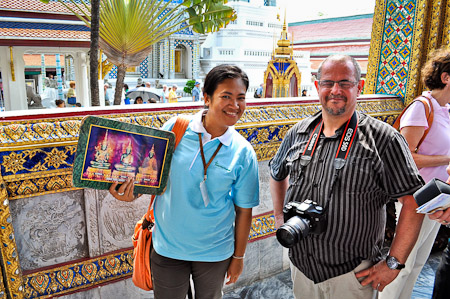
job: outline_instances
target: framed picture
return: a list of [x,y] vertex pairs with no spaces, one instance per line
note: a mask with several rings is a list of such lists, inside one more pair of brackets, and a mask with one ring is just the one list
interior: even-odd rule
[[134,193],[151,194],[161,194],[166,187],[174,146],[175,136],[173,132],[126,123],[109,119],[91,116],[87,116],[83,120],[80,130],[73,170],[73,186],[78,187],[87,187],[97,189],[108,189],[113,182],[124,182],[129,178],[134,180],[135,186]]

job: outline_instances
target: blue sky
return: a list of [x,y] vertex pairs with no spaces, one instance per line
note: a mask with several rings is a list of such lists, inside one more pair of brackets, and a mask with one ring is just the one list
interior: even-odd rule
[[373,13],[376,0],[317,0],[313,1],[309,0],[278,0],[277,3],[280,8],[280,13],[283,18],[284,14],[284,8],[286,8],[287,22],[295,22],[314,19],[323,18],[345,16],[359,14]]

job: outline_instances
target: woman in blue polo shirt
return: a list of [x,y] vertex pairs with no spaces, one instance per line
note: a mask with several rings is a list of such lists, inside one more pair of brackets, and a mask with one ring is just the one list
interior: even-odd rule
[[[205,78],[204,91],[205,109],[192,116],[188,127],[173,156],[170,174],[165,193],[156,198],[154,210],[156,222],[152,236],[153,248],[151,255],[151,264],[155,298],[185,298],[188,291],[190,276],[193,280],[196,297],[209,299],[222,298],[222,290],[225,276],[228,284],[236,282],[243,269],[243,261],[252,218],[252,208],[259,204],[259,187],[257,158],[252,147],[233,127],[242,115],[246,106],[245,96],[249,83],[247,75],[237,66],[221,65],[212,69]],[[117,199],[129,201],[127,189],[132,187],[132,182],[126,182],[117,191],[111,187],[111,192]],[[170,130],[176,122],[174,118],[164,124],[163,129]],[[117,192],[126,193],[120,196]]]

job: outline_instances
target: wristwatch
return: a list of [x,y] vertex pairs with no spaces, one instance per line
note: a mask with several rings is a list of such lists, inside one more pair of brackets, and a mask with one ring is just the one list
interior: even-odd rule
[[393,256],[388,255],[386,258],[386,263],[389,269],[395,270],[399,270],[405,268],[405,264],[402,264]]

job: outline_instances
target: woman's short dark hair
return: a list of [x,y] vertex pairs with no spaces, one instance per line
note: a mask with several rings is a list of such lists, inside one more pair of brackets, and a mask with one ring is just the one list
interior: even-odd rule
[[241,79],[244,84],[247,92],[249,84],[249,79],[245,72],[238,67],[234,65],[227,65],[223,64],[215,67],[209,71],[205,79],[204,84],[204,91],[211,99],[218,85],[227,79]]
[[56,100],[55,101],[56,106],[58,106],[64,103],[65,104],[64,100],[58,99]]
[[134,104],[137,104],[138,99],[139,99],[143,101],[142,97],[139,96],[135,98]]
[[436,89],[443,89],[446,85],[442,82],[441,77],[442,73],[447,72],[450,76],[450,50],[446,48],[441,48],[434,51],[429,55],[429,59],[426,63],[422,69],[421,73],[423,82],[427,88],[431,90]]

